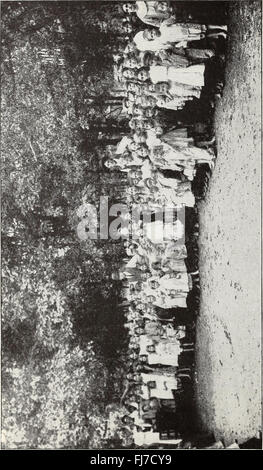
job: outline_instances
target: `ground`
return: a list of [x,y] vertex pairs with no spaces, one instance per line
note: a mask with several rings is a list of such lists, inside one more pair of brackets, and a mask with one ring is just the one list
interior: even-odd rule
[[261,391],[260,368],[261,354],[260,283],[261,269],[260,265],[261,171],[260,124],[261,100],[260,96],[261,82],[261,1],[231,2],[229,10],[229,38],[226,59],[225,86],[223,96],[216,109],[215,124],[218,154],[216,163],[205,200],[200,205],[200,235],[199,239],[201,292],[200,311],[197,323],[196,366],[196,376],[195,393],[199,423],[202,429],[214,432],[216,438],[222,439],[228,444],[237,438],[240,443],[254,435],[260,427],[261,419]]

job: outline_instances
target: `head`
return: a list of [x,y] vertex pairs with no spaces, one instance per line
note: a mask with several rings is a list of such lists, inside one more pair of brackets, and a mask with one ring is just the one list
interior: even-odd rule
[[143,318],[139,318],[136,323],[138,328],[140,328],[144,329],[145,320]]
[[170,86],[168,82],[160,82],[156,84],[155,85],[155,89],[156,93],[163,94],[165,94],[169,92]]
[[163,133],[163,128],[159,125],[155,125],[155,128],[154,126],[156,136],[161,136]]
[[115,160],[109,159],[107,160],[106,160],[104,164],[106,168],[111,169],[116,168],[117,165]]
[[142,405],[142,410],[143,412],[147,412],[151,409],[150,408],[149,404],[146,404]]
[[136,402],[136,403],[138,402],[139,404],[140,400],[140,397],[137,395],[132,393],[132,394],[129,395],[129,400],[132,402]]
[[125,425],[132,426],[134,423],[133,417],[132,419],[130,416],[126,415],[124,415],[121,420],[123,421],[121,422]]
[[134,141],[132,141],[128,146],[129,150],[132,152],[133,157],[136,155],[133,155],[134,151],[135,152],[137,156],[137,150],[138,144]]
[[147,118],[151,118],[155,116],[156,112],[156,110],[152,107],[147,107],[144,112],[145,117]]
[[124,79],[135,79],[136,77],[136,73],[134,69],[130,68],[124,68],[122,72],[122,75]]
[[165,1],[158,1],[156,7],[156,11],[164,13],[169,12],[169,2]]
[[141,275],[141,279],[144,280],[146,280],[150,278],[151,277],[151,273],[149,272],[143,272]]
[[128,42],[124,50],[125,55],[126,54],[130,54],[129,53],[137,51],[137,47],[135,43],[133,41],[129,41],[131,42]]
[[151,267],[153,270],[157,270],[157,271],[161,269],[161,262],[159,261],[154,261],[156,262],[152,262]]
[[126,2],[128,3],[123,3],[122,8],[124,12],[124,13],[129,14],[136,12],[136,7],[137,9],[136,3],[130,3]]
[[158,100],[158,106],[161,107],[165,107],[168,102],[169,102],[169,98],[167,96],[161,95]]
[[153,124],[151,120],[145,119],[146,120],[142,121],[142,129],[145,130],[149,130],[153,128]]
[[121,31],[125,34],[131,34],[131,33],[133,29],[131,24],[127,21],[128,22],[124,22],[121,27]]
[[135,82],[128,82],[127,85],[127,90],[132,92],[135,93],[139,93],[140,89],[140,86]]
[[157,281],[153,280],[149,280],[148,283],[149,283],[149,287],[152,289],[157,289],[159,285]]
[[146,263],[140,263],[140,265],[138,266],[140,270],[144,272],[148,271],[148,267]]
[[142,81],[143,82],[149,79],[150,75],[149,77],[149,71],[145,68],[140,68],[137,73],[137,76],[138,80]]
[[134,380],[134,374],[130,372],[126,375],[127,380],[130,381]]
[[127,93],[127,97],[128,101],[134,103],[136,100],[136,96],[134,92],[132,91],[128,91]]
[[148,388],[152,389],[156,388],[156,382],[154,381],[148,381],[147,384]]
[[153,345],[147,345],[146,350],[148,353],[155,353],[156,351],[155,350],[155,346]]
[[140,144],[137,149],[137,152],[139,156],[144,158],[148,156],[149,152],[148,147],[146,145],[142,144]]
[[136,58],[132,57],[128,58],[126,58],[124,62],[124,66],[130,69],[133,69],[138,67],[138,64]]
[[143,36],[146,41],[152,41],[159,37],[160,37],[161,34],[159,30],[154,28],[146,28],[144,31]]
[[144,329],[140,327],[136,327],[134,330],[134,333],[138,336],[139,336],[144,334]]
[[148,295],[147,298],[147,302],[151,304],[152,303],[155,301],[155,297],[152,295]]
[[147,137],[146,133],[138,129],[137,129],[135,134],[133,138],[134,138],[134,141],[138,144],[144,144],[146,142],[147,138]]
[[133,352],[135,351],[131,352],[129,356],[132,361],[133,361],[137,360],[138,356],[137,352]]
[[134,105],[133,106],[133,114],[136,116],[142,116],[143,114],[143,109],[140,105],[136,104]]
[[132,118],[129,122],[129,127],[134,130],[137,128],[138,124],[138,120],[134,118]]
[[148,361],[148,356],[144,354],[139,356],[139,360],[141,364],[146,364]]

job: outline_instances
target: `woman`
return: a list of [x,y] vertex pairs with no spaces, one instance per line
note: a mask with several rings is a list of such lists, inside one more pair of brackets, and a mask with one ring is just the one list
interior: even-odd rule
[[211,165],[216,157],[212,149],[199,148],[195,146],[193,138],[187,137],[187,128],[184,129],[177,129],[168,133],[164,134],[161,138],[157,138],[153,133],[148,131],[148,138],[146,143],[150,149],[150,153],[149,155],[152,161],[158,162],[158,158],[162,162],[166,162],[168,168],[169,168],[169,161],[171,170],[175,162],[184,166],[186,170],[186,174],[191,181],[195,173],[194,169],[196,164],[206,163]]
[[[188,92],[189,96],[192,88],[199,88],[204,86],[204,78],[205,64],[197,64],[187,67],[183,67],[179,68],[173,65],[169,65],[165,66],[161,65],[154,65],[149,67],[149,69],[143,68],[138,70],[137,74],[137,78],[142,81],[150,79],[154,83],[163,82],[167,82],[171,84],[170,94],[175,94],[176,89],[177,92],[177,96],[184,96]],[[136,73],[133,68],[127,70],[134,72],[133,78],[136,76]],[[184,95],[182,95],[182,88],[184,91]],[[180,86],[177,90],[176,86],[178,87],[178,83]]]
[[158,445],[163,446],[164,444],[168,445],[172,445],[177,447],[182,443],[182,439],[178,438],[170,439],[161,439],[160,436],[159,432],[145,431],[147,432],[139,431],[135,428],[133,430],[133,437],[135,445],[139,447],[143,447],[147,448],[147,447],[155,445],[158,446]]

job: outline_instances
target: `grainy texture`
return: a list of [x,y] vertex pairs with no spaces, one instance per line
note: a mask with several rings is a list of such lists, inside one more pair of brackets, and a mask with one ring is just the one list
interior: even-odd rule
[[200,240],[201,309],[197,324],[196,371],[196,401],[200,423],[203,429],[214,431],[216,438],[224,439],[227,444],[237,438],[241,442],[254,435],[259,428],[261,420],[261,392],[260,369],[261,352],[260,348],[261,334],[260,311],[260,222],[261,198],[260,174],[261,170],[260,147],[260,116],[261,100],[260,96],[261,18],[261,1],[247,1],[231,4],[229,14],[229,36],[226,71],[226,83],[222,99],[217,107],[215,121],[218,156],[205,200],[200,206]]

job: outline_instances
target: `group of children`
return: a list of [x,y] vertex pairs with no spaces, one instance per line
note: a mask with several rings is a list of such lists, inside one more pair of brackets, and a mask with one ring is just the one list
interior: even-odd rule
[[123,91],[123,111],[129,119],[130,134],[123,137],[117,146],[108,146],[105,166],[111,170],[118,170],[127,174],[128,185],[126,190],[125,201],[129,208],[138,210],[139,216],[131,221],[128,214],[126,228],[120,227],[119,234],[123,237],[127,256],[119,270],[111,276],[123,282],[123,306],[129,338],[129,347],[127,363],[127,382],[121,401],[127,412],[122,416],[122,425],[132,431],[135,445],[145,447],[166,445],[180,447],[186,430],[185,393],[191,388],[193,376],[194,344],[194,315],[198,307],[199,287],[197,240],[198,232],[198,221],[194,189],[198,169],[204,167],[211,171],[215,160],[215,145],[213,136],[205,134],[205,124],[185,123],[178,120],[178,114],[190,102],[198,103],[202,94],[210,101],[221,94],[223,84],[219,81],[210,90],[206,90],[205,77],[206,65],[217,55],[216,42],[226,38],[226,26],[199,24],[192,19],[180,24],[174,13],[172,2],[139,1],[121,4],[126,15],[136,15],[145,25],[145,29],[138,32],[114,58],[116,64],[115,71]]

